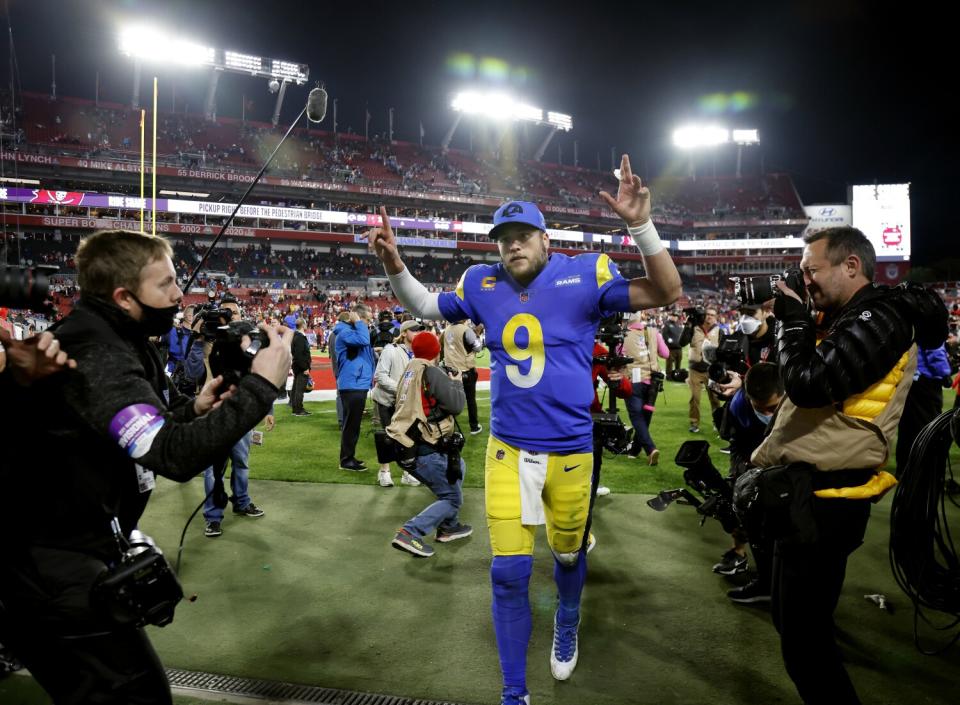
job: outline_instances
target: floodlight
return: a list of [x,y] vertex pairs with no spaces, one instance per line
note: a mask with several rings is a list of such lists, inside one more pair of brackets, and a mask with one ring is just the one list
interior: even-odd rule
[[308,70],[306,66],[297,63],[274,59],[271,62],[271,75],[278,78],[296,81],[298,84],[307,80],[308,76]]
[[262,58],[259,56],[243,54],[229,50],[225,52],[225,66],[229,68],[244,71],[258,72],[262,70]]
[[526,104],[517,104],[515,107],[514,114],[517,119],[527,121],[539,122],[543,121],[543,110]]
[[732,141],[739,145],[751,145],[759,143],[758,129],[734,129],[732,132]]
[[484,99],[482,108],[480,112],[488,117],[497,120],[503,120],[513,118],[514,102],[510,96],[502,93],[489,93]]
[[476,113],[481,111],[482,107],[482,99],[480,95],[474,92],[466,91],[456,95],[452,103],[452,107],[455,111],[467,113]]
[[673,132],[673,141],[675,146],[682,149],[691,149],[716,146],[730,141],[730,133],[726,128],[715,126],[702,126],[692,125],[679,128]]
[[176,38],[172,35],[157,29],[143,26],[125,28],[120,34],[120,52],[142,60],[163,63],[173,63],[196,66],[213,63],[215,59],[215,49],[200,44]]
[[561,130],[568,131],[573,128],[572,116],[556,112],[549,112],[547,120],[550,124]]
[[564,130],[572,129],[572,117],[563,113],[549,112],[545,118],[543,109],[522,102],[503,92],[481,92],[469,90],[457,94],[450,105],[454,110],[461,113],[482,115],[495,120],[505,120],[510,119],[531,122]]

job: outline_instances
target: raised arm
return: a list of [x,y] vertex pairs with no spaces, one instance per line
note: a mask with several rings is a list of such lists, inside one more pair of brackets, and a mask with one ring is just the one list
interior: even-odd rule
[[616,200],[606,191],[600,191],[600,198],[624,220],[642,255],[646,276],[635,278],[630,281],[629,293],[630,305],[633,311],[670,305],[680,297],[682,289],[680,276],[671,258],[660,242],[659,236],[650,217],[650,191],[632,171],[628,155],[624,154],[621,161],[619,186]]
[[395,238],[385,207],[380,206],[381,226],[367,231],[364,235],[368,241],[368,247],[382,262],[394,292],[401,304],[416,316],[434,320],[442,318],[438,303],[438,294],[429,292],[406,268],[400,257]]

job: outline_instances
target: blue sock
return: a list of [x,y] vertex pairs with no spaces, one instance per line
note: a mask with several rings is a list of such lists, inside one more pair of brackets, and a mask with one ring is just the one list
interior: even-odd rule
[[557,621],[559,625],[572,626],[577,624],[579,619],[579,610],[582,591],[586,580],[587,570],[587,557],[585,551],[579,551],[577,565],[570,567],[565,566],[555,559],[555,565],[554,576],[558,591],[559,603],[557,614]]
[[526,656],[532,629],[532,619],[528,592],[533,560],[533,556],[494,556],[491,567],[491,579],[493,591],[492,613],[503,677],[504,688],[517,688],[526,693]]

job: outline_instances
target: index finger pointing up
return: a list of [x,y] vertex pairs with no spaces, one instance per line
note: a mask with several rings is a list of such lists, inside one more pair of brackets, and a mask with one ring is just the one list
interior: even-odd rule
[[382,225],[381,226],[384,232],[392,234],[392,230],[388,214],[384,206],[380,206],[379,210],[382,221]]
[[634,180],[629,158],[628,154],[624,154],[622,157],[620,172],[621,170],[621,181],[629,184],[633,184]]

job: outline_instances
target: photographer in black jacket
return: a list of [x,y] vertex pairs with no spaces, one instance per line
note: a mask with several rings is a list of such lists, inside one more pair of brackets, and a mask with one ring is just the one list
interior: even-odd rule
[[232,389],[220,394],[221,378],[210,380],[195,399],[181,396],[165,376],[163,362],[148,337],[169,332],[181,298],[167,241],[126,231],[103,231],[81,242],[76,257],[82,300],[55,331],[58,341],[76,360],[77,366],[23,388],[9,375],[0,375],[3,432],[9,440],[0,485],[6,508],[0,517],[0,600],[6,608],[3,642],[12,648],[56,703],[171,703],[171,697],[163,668],[139,623],[155,623],[142,612],[123,619],[114,595],[102,585],[117,577],[116,569],[146,506],[157,474],[179,481],[189,480],[227,451],[267,413],[290,366],[290,331],[265,330],[270,342],[252,361],[251,371]]
[[[770,498],[765,525],[774,527],[775,540],[772,591],[772,612],[787,670],[806,704],[859,704],[835,639],[833,614],[842,590],[848,556],[863,542],[872,501],[878,500],[896,481],[880,469],[886,462],[916,365],[916,347],[938,347],[947,336],[947,311],[939,297],[917,285],[905,284],[892,288],[872,283],[876,255],[868,239],[855,228],[840,227],[807,235],[801,266],[806,291],[818,315],[815,321],[800,295],[780,281],[773,311],[779,322],[779,362],[787,396],[777,410],[765,439],[752,456],[753,465],[762,468],[780,467],[759,475],[761,495]],[[793,498],[792,509],[772,508],[783,494]]]

